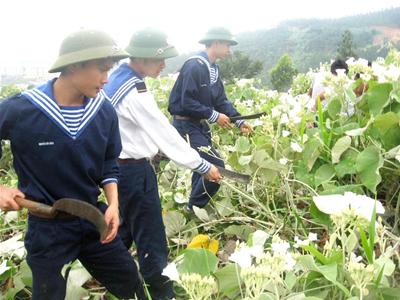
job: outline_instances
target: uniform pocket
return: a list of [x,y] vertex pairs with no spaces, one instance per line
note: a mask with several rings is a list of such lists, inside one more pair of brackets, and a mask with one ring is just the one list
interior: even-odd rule
[[29,256],[37,258],[46,259],[52,259],[55,255],[55,246],[57,242],[57,224],[49,220],[34,220],[31,217],[28,222],[28,229],[25,236],[25,247]]

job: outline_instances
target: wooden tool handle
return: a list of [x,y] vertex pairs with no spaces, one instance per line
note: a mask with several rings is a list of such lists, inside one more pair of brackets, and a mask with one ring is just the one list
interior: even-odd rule
[[15,201],[21,206],[28,209],[28,210],[34,212],[32,213],[41,214],[50,217],[54,217],[56,213],[56,212],[51,206],[34,201],[27,199],[19,197],[14,197]]

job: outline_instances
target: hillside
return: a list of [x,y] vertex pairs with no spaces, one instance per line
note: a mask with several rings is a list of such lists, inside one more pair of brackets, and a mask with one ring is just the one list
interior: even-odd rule
[[[361,57],[372,60],[379,56],[385,56],[388,50],[390,41],[395,47],[400,48],[400,7],[377,12],[335,19],[315,19],[293,20],[284,22],[275,28],[267,30],[260,30],[238,34],[237,39],[240,44],[232,49],[246,52],[251,58],[260,60],[264,62],[264,71],[261,76],[264,81],[268,81],[268,71],[284,53],[289,53],[292,58],[297,69],[302,72],[318,66],[320,62],[328,61],[336,57],[338,45],[345,30],[349,30],[352,34],[356,53]],[[169,60],[166,72],[175,72],[190,54],[186,54]]]

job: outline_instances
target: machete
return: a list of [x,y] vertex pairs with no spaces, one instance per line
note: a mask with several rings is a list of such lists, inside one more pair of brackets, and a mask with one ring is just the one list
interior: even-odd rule
[[96,207],[86,202],[80,200],[68,198],[62,198],[58,200],[51,206],[41,203],[23,198],[19,197],[16,197],[15,200],[19,205],[26,208],[36,214],[45,218],[55,218],[59,212],[64,212],[87,220],[94,224],[100,234],[100,239],[104,240],[107,235],[108,227],[105,221],[104,216],[100,210]]
[[222,167],[216,166],[218,169],[221,175],[230,179],[234,180],[238,182],[246,183],[246,184],[250,182],[250,176],[248,175],[243,174],[228,170]]
[[267,113],[265,112],[260,112],[262,113],[258,113],[247,115],[236,116],[230,117],[230,121],[233,122],[237,121],[237,120],[254,119],[258,118],[265,115]]

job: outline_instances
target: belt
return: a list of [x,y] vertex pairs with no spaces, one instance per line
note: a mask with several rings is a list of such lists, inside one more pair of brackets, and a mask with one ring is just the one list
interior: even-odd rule
[[72,215],[68,213],[60,211],[57,211],[57,214],[54,216],[52,216],[44,214],[38,213],[31,211],[29,211],[29,214],[36,217],[48,219],[68,219],[77,218],[77,216]]
[[178,115],[174,115],[174,118],[177,120],[187,120],[199,122],[202,120],[200,119],[193,118],[191,117]]
[[119,159],[116,161],[120,164],[140,164],[145,162],[148,160],[145,158],[137,159],[131,158],[127,158],[129,159]]

